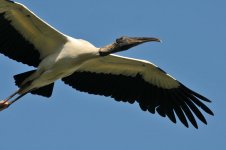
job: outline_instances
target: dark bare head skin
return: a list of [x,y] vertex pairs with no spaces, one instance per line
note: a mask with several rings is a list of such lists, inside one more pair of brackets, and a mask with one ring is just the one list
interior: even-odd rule
[[161,40],[157,38],[151,37],[131,37],[123,36],[119,38],[115,40],[115,42],[109,45],[105,46],[101,48],[100,47],[99,54],[102,56],[106,56],[112,53],[115,53],[120,51],[124,51],[141,44],[143,43],[150,42],[161,42]]

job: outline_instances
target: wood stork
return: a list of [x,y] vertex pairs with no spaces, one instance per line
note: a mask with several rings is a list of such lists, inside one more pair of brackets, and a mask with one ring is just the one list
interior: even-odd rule
[[188,88],[152,63],[147,61],[113,55],[112,53],[123,51],[143,43],[154,41],[160,42],[159,38],[133,37],[123,37],[119,38],[112,44],[99,48],[84,40],[70,37],[60,32],[42,20],[27,8],[23,5],[9,0],[0,0],[0,53],[14,60],[37,68],[38,69],[22,73],[14,76],[15,84],[20,88],[16,92],[0,102],[0,108],[2,111],[23,96],[28,93],[36,94],[41,96],[50,97],[52,93],[54,85],[54,81],[60,79],[66,84],[80,91],[87,92],[90,94],[94,94],[113,97],[116,101],[121,101],[131,103],[137,102],[143,111],[148,111],[153,114],[156,112],[163,117],[167,116],[172,122],[176,123],[176,116],[188,128],[188,119],[194,127],[198,128],[195,116],[204,123],[207,124],[206,120],[199,108],[211,115],[214,113],[201,101],[210,102],[210,100]]

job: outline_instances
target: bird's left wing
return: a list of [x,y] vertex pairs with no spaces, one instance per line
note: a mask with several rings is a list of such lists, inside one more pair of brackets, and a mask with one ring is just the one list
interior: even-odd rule
[[204,117],[201,112],[198,108],[200,108],[209,114],[213,115],[212,111],[205,105],[201,101],[211,102],[208,99],[193,91],[189,89],[169,75],[159,68],[153,64],[147,61],[133,59],[119,56],[115,55],[110,55],[104,57],[91,60],[83,65],[75,72],[71,75],[67,77],[62,79],[66,84],[68,84],[74,88],[81,91],[87,92],[91,94],[95,94],[107,96],[110,96],[116,100],[126,102],[133,103],[136,101],[138,102],[142,110],[146,111],[147,110],[152,113],[158,112],[162,117],[168,116],[172,122],[176,123],[175,113],[180,120],[184,125],[188,127],[187,118],[192,123],[194,127],[198,128],[194,115],[195,114],[202,122],[207,123]]
[[36,16],[36,15],[23,5],[9,0],[0,0],[0,53],[4,54],[10,58],[28,65],[32,66],[37,67],[41,59],[53,53],[57,50],[61,48],[66,41],[66,37],[61,33],[52,27]]

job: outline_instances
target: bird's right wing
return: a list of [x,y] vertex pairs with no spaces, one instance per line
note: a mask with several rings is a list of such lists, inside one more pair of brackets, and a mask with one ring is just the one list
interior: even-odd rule
[[28,65],[32,66],[37,67],[41,60],[43,58],[53,53],[61,48],[67,40],[65,36],[61,33],[52,27],[36,16],[36,15],[23,5],[9,0],[0,0],[0,53],[4,54],[10,58]]
[[183,124],[188,127],[188,123],[186,117],[190,120],[194,127],[198,127],[193,114],[195,114],[202,122],[207,123],[204,117],[199,109],[199,107],[203,110],[209,114],[213,115],[212,111],[204,104],[201,101],[211,102],[208,99],[193,91],[186,87],[168,74],[153,64],[147,61],[140,60],[123,57],[114,55],[107,56],[95,59],[89,61],[83,65],[75,72],[71,75],[62,79],[65,83],[80,91],[87,92],[91,94],[95,94],[107,96],[110,96],[116,100],[126,102],[133,103],[136,101],[138,102],[142,110],[146,111],[147,110],[152,113],[158,112],[162,117],[168,116],[172,122],[176,123],[175,113]]

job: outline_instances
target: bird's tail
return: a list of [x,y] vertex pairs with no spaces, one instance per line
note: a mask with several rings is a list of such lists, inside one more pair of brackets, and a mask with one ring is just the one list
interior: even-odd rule
[[22,82],[37,70],[30,70],[32,71],[25,72],[20,74],[14,75],[15,83],[18,87],[21,87]]
[[[48,85],[34,90],[30,92],[33,94],[42,96],[46,97],[50,97],[52,94],[53,89],[54,85],[54,83],[52,83]],[[20,86],[24,80],[34,73],[37,70],[32,70],[27,72],[26,72],[19,74],[18,74],[14,76],[15,82],[15,83],[19,88]]]

